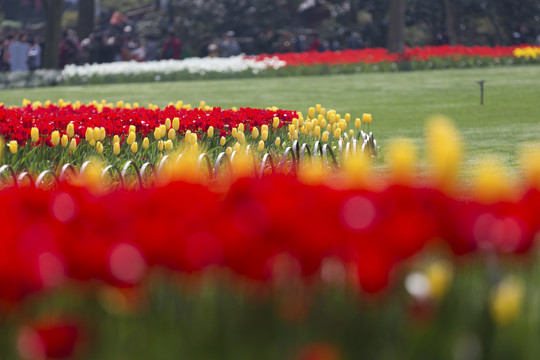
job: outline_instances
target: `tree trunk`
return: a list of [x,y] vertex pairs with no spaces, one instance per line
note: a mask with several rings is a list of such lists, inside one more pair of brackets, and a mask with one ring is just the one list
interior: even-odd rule
[[89,34],[93,31],[95,10],[95,0],[78,0],[78,36],[80,40],[87,38]]
[[405,45],[405,20],[406,0],[391,0],[390,5],[389,13],[389,17],[388,40],[387,45],[389,52],[398,53],[403,53]]
[[60,41],[61,33],[61,20],[64,7],[64,0],[43,0],[43,4],[45,12],[47,25],[46,30],[44,56],[44,61],[43,68],[58,68],[58,45]]
[[454,0],[445,0],[446,20],[446,24],[448,37],[450,45],[456,45],[458,42],[457,36],[456,19],[455,11],[454,6]]

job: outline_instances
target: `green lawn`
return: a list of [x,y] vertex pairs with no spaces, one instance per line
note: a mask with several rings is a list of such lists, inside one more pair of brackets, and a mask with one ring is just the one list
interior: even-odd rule
[[[42,101],[49,99],[56,101],[60,98],[71,101],[79,100],[85,102],[104,99],[114,102],[121,100],[145,104],[154,103],[162,106],[172,101],[182,100],[186,103],[198,104],[200,100],[205,100],[209,105],[225,107],[239,106],[263,107],[274,106],[306,112],[308,107],[320,102],[325,108],[333,108],[342,114],[349,112],[354,118],[365,112],[373,113],[371,128],[380,144],[384,155],[384,145],[390,138],[400,136],[409,137],[421,144],[424,120],[434,114],[444,114],[454,119],[465,138],[467,149],[467,165],[474,165],[478,158],[489,153],[495,154],[511,167],[515,169],[515,151],[518,144],[537,140],[540,133],[540,65],[473,69],[323,76],[254,79],[103,85],[7,90],[0,92],[0,100],[10,105],[20,105],[23,98]],[[477,80],[486,80],[484,105],[480,106],[480,89]]]

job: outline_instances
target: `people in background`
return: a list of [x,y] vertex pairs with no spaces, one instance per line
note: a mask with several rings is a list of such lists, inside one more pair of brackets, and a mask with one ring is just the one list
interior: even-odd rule
[[41,66],[41,47],[37,38],[36,38],[29,39],[29,42],[30,46],[27,53],[27,58],[28,70],[33,71],[40,68]]
[[15,39],[10,44],[8,49],[9,53],[10,61],[10,71],[27,71],[29,70],[27,61],[28,57],[28,52],[30,45],[26,40],[26,35],[20,32]]
[[180,39],[175,35],[174,31],[169,31],[169,35],[168,40],[164,43],[160,57],[162,59],[180,59],[181,55],[182,47],[182,43]]
[[220,55],[223,57],[229,57],[239,55],[241,51],[239,44],[234,37],[235,34],[234,31],[228,31],[223,34],[222,40],[219,45],[220,49]]

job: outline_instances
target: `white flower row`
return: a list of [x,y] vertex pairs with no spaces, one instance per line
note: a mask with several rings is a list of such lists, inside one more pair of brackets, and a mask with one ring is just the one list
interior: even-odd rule
[[285,66],[287,64],[276,57],[257,60],[240,55],[226,58],[200,58],[194,57],[181,60],[167,60],[143,62],[134,62],[136,61],[106,63],[102,64],[70,65],[66,66],[62,72],[62,77],[66,80],[73,78],[90,78],[96,76],[100,77],[104,76],[127,75],[152,74],[158,73],[165,74],[170,74],[182,71],[187,71],[193,74],[199,74],[203,75],[207,72],[234,73],[250,70],[255,73],[270,68],[277,69]]

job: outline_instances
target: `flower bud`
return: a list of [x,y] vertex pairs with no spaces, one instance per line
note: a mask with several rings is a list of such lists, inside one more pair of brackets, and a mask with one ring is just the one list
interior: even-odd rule
[[68,135],[64,134],[61,138],[61,146],[65,148],[66,147],[68,146],[69,140]]
[[96,150],[99,155],[101,155],[103,152],[103,146],[101,142],[99,141],[97,141],[96,146]]
[[13,140],[12,139],[9,143],[9,149],[12,154],[16,154],[18,149],[18,145],[17,141]]
[[168,132],[168,139],[170,140],[174,140],[176,137],[176,131],[172,128],[170,128]]
[[220,145],[223,146],[226,144],[226,138],[223,136],[221,136],[220,141]]
[[[308,111],[308,119],[311,119],[315,117],[315,109],[314,107],[310,107]],[[320,111],[320,107],[319,105],[319,109]]]
[[275,141],[275,146],[278,147],[280,146],[281,141],[280,137],[277,137]]
[[156,127],[154,130],[154,136],[155,140],[160,140],[161,138],[161,131],[160,127]]
[[66,132],[69,138],[72,138],[74,135],[74,127],[73,123],[70,123],[67,125]]
[[240,132],[244,132],[244,130],[245,128],[243,123],[240,123],[238,126],[238,131]]
[[372,115],[370,114],[364,113],[362,116],[362,122],[365,123],[370,124],[372,121]]
[[120,141],[120,139],[118,135],[114,135],[113,139],[113,143],[119,143]]
[[209,126],[208,130],[207,131],[207,136],[210,138],[212,138],[214,134],[214,130],[213,126]]
[[165,124],[166,130],[169,130],[170,129],[172,124],[171,125],[171,121],[170,118],[166,118]]
[[171,140],[167,140],[164,145],[165,145],[165,150],[168,151],[172,150],[173,148],[173,142]]
[[180,122],[179,124],[179,119],[178,117],[174,117],[172,122],[172,126],[175,131],[178,131],[179,130]]
[[238,134],[238,132],[237,128],[233,128],[231,132],[231,134],[233,138],[237,138]]
[[36,127],[32,127],[31,132],[31,138],[34,143],[39,141],[39,137],[40,137],[39,133],[39,129]]
[[136,140],[136,136],[135,132],[130,132],[126,141],[126,142],[128,145],[132,145],[135,141]]
[[346,113],[344,118],[347,123],[350,121],[351,117],[350,113]]
[[257,127],[254,127],[252,131],[252,139],[257,139],[259,135],[259,131]]
[[243,132],[239,132],[237,138],[237,139],[240,144],[244,144],[245,142],[245,136]]
[[77,142],[75,138],[72,138],[69,145],[69,153],[72,154],[73,154],[77,147]]
[[261,126],[261,134],[263,131],[267,131],[268,133],[268,125],[265,124]]
[[87,127],[85,133],[85,139],[90,142],[94,137],[94,132],[93,128],[89,127]]
[[57,131],[53,131],[51,135],[51,142],[53,146],[57,146],[60,142],[60,138],[59,131],[55,130]]
[[138,150],[138,146],[137,142],[133,142],[131,145],[130,150],[131,148],[131,152],[135,154]]
[[261,139],[264,141],[266,141],[268,138],[268,131],[262,131],[261,135]]
[[100,130],[100,141],[104,141],[106,136],[106,131],[104,127],[101,127]]
[[120,143],[118,142],[114,142],[113,147],[113,152],[115,155],[119,155],[120,153]]
[[143,139],[142,146],[144,150],[147,150],[149,147],[149,141],[148,137],[146,137]]
[[161,138],[165,137],[167,133],[167,130],[165,125],[160,125],[161,136],[159,137]]
[[159,141],[158,142],[158,149],[159,151],[163,151],[164,146],[164,142],[161,140]]
[[322,139],[321,137],[322,142],[327,142],[329,137],[329,133],[328,131],[324,131],[322,135]]
[[347,128],[347,122],[343,119],[338,122],[338,126],[341,130],[342,132],[346,130]]
[[341,136],[341,130],[340,128],[336,128],[334,132],[334,134],[333,134],[335,139],[339,139]]
[[135,125],[130,125],[129,127],[129,131],[128,131],[129,133],[133,132],[134,133],[136,132],[136,128]]
[[355,121],[355,127],[356,129],[360,129],[361,127],[361,120],[360,118],[356,118]]
[[260,152],[262,152],[264,149],[264,141],[260,140],[258,144],[257,150]]
[[225,152],[229,157],[232,153],[232,149],[230,146],[226,148]]
[[273,123],[272,125],[274,129],[277,129],[279,127],[280,123],[280,119],[278,117],[274,117],[273,119]]

